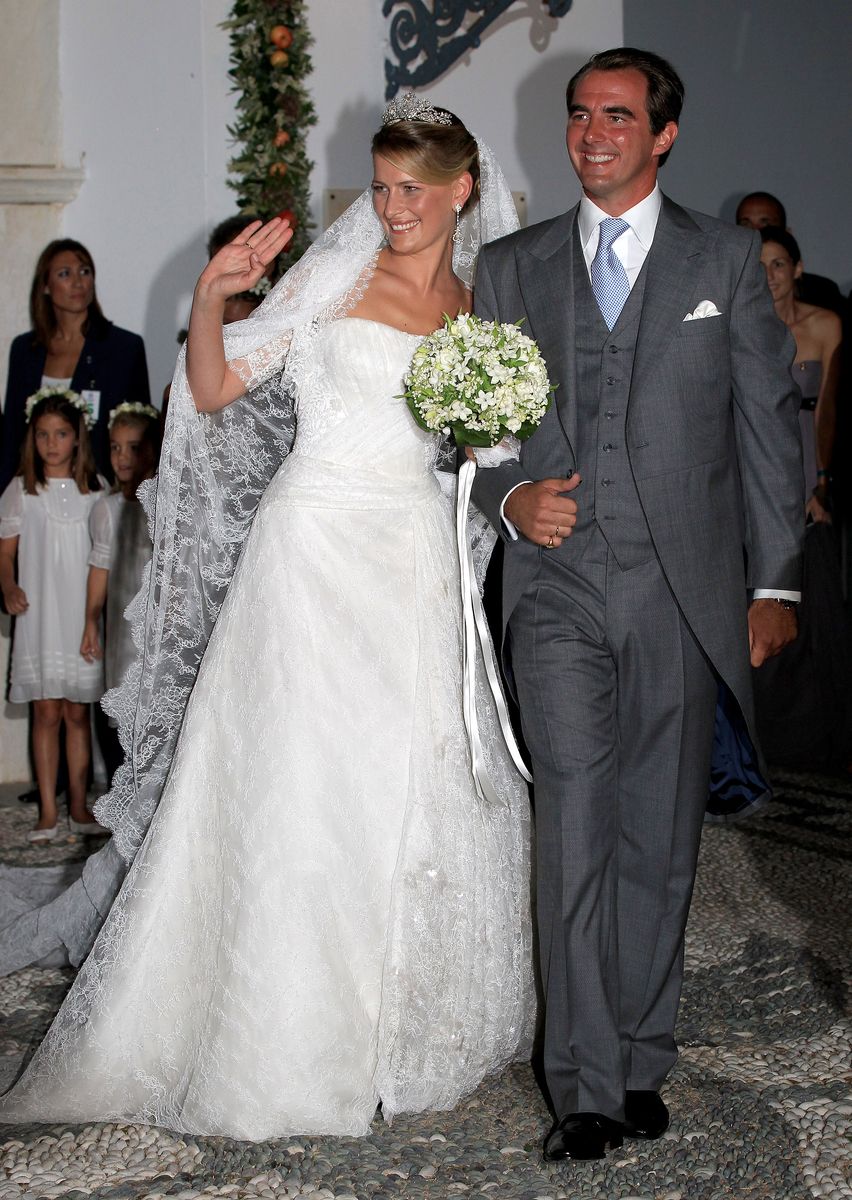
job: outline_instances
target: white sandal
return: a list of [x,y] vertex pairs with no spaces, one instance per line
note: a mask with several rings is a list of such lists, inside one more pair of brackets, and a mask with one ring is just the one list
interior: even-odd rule
[[32,843],[49,842],[54,840],[57,836],[59,832],[59,828],[58,823],[52,827],[40,829],[36,828],[28,832],[27,836],[27,840]]
[[68,822],[70,832],[74,834],[79,834],[85,836],[106,836],[111,832],[95,820],[84,822],[78,822],[69,816]]

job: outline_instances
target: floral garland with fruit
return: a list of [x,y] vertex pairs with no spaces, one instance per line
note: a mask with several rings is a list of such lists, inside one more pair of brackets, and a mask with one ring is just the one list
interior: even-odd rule
[[222,24],[230,33],[231,50],[229,75],[239,96],[236,106],[237,120],[228,131],[241,148],[229,164],[229,185],[238,193],[238,207],[248,220],[279,215],[289,218],[295,236],[280,257],[278,269],[282,272],[305,251],[310,243],[310,173],[313,165],[306,155],[306,132],[316,121],[315,109],[304,82],[313,68],[308,50],[312,41],[307,25],[304,0],[235,0],[229,19]]

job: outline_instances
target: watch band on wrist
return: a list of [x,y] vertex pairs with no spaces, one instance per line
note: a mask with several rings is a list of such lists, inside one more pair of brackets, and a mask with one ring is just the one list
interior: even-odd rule
[[791,610],[795,611],[798,607],[799,601],[776,597],[767,597],[786,610]]

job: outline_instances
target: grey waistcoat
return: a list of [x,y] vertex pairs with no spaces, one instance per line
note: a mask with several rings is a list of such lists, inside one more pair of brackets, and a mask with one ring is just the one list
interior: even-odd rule
[[578,524],[565,546],[574,557],[598,527],[621,568],[626,570],[650,559],[654,553],[650,534],[637,491],[627,451],[627,411],[634,357],[645,286],[646,270],[640,272],[613,331],[608,330],[594,297],[579,240],[575,230],[574,276],[577,409],[577,468],[584,481],[574,494],[578,504]]

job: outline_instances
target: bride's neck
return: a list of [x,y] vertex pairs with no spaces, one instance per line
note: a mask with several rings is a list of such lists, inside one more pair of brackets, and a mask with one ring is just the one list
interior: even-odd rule
[[452,245],[438,247],[430,247],[408,254],[395,252],[389,247],[384,248],[383,255],[385,269],[396,275],[414,292],[425,296],[431,292],[445,290],[457,282],[452,266]]

